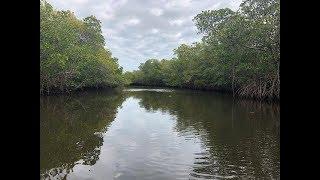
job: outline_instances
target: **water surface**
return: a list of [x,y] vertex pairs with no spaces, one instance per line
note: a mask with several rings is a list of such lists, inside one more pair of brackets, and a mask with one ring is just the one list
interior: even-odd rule
[[233,100],[229,95],[210,92],[162,89],[128,89],[122,92],[110,91],[96,91],[84,92],[69,96],[64,95],[45,97],[40,98],[41,131],[40,164],[40,179],[121,179],[125,180],[160,179],[280,179],[280,128],[279,105],[250,101]]

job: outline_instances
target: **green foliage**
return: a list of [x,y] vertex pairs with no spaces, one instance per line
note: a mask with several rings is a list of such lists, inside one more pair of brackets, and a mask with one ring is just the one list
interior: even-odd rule
[[77,19],[73,13],[69,11],[55,11],[52,6],[45,1],[41,1],[40,6],[40,93],[49,93],[53,91],[69,91],[87,87],[113,87],[122,85],[126,82],[122,73],[122,69],[118,64],[117,59],[112,57],[110,51],[104,48],[105,42],[101,29],[101,22],[93,16],[86,17],[82,20]]
[[221,89],[233,92],[238,95],[259,98],[280,98],[280,74],[279,70],[280,64],[280,0],[245,0],[241,5],[239,10],[235,12],[227,8],[225,9],[203,11],[193,19],[200,33],[204,35],[201,42],[190,45],[183,44],[173,51],[177,57],[170,60],[149,60],[140,66],[138,71],[131,72],[131,82],[134,84],[184,87],[206,89]]

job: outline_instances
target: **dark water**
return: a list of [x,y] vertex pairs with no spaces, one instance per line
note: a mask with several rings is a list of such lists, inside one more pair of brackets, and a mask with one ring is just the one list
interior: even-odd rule
[[280,179],[280,110],[279,105],[247,101],[233,101],[229,95],[208,92],[160,89],[156,90],[129,89],[129,90],[119,92],[111,91],[85,92],[70,96],[62,96],[40,97],[41,120],[40,175],[41,179],[98,179],[123,179],[128,180],[161,179]]

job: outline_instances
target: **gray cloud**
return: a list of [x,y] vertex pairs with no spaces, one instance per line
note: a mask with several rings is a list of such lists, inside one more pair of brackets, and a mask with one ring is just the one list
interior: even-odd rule
[[111,50],[114,56],[119,59],[119,64],[126,70],[132,70],[137,69],[140,64],[151,58],[156,58],[160,59],[173,57],[173,49],[182,43],[190,44],[200,40],[201,36],[197,32],[192,19],[194,16],[204,10],[212,9],[216,9],[228,7],[236,11],[242,0],[48,0],[54,7],[60,10],[72,10],[80,19],[92,15],[93,15],[102,21],[102,28],[103,34],[106,40],[106,47]]

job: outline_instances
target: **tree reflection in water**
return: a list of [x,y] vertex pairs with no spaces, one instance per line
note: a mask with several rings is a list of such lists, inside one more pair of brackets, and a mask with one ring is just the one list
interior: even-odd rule
[[40,109],[41,113],[41,152],[40,173],[42,179],[51,178],[64,179],[73,169],[76,164],[93,165],[98,161],[103,140],[102,134],[106,132],[111,122],[115,119],[118,109],[126,98],[132,97],[139,100],[140,107],[150,112],[160,111],[176,118],[173,131],[177,132],[178,136],[182,137],[187,141],[197,140],[203,151],[194,153],[194,163],[190,164],[189,179],[206,178],[210,179],[223,178],[239,178],[244,177],[249,178],[276,179],[280,178],[280,132],[279,105],[245,100],[233,100],[231,96],[223,94],[208,92],[175,90],[177,91],[159,91],[93,92],[81,93],[71,96],[64,96],[42,97]]
[[141,100],[140,105],[144,108],[150,111],[158,111],[167,112],[177,117],[177,120],[175,129],[181,136],[185,136],[186,140],[190,140],[196,138],[200,138],[204,151],[195,154],[193,169],[190,175],[191,177],[206,178],[217,178],[222,177],[226,178],[241,177],[259,177],[276,179],[280,177],[280,118],[279,105],[259,102],[248,100],[233,100],[231,96],[224,94],[206,92],[188,91],[176,91],[171,93],[150,92],[131,92],[131,95]]
[[117,109],[122,103],[124,99],[123,94],[113,91],[103,92],[97,91],[99,92],[84,92],[69,96],[60,96],[40,97],[40,169],[41,179],[52,178],[62,179],[65,178],[75,165],[79,163],[86,165],[93,165],[99,159],[100,149],[103,143],[102,133],[106,131],[108,126],[114,119],[117,113]]

